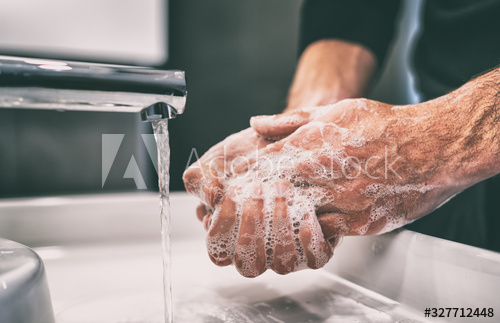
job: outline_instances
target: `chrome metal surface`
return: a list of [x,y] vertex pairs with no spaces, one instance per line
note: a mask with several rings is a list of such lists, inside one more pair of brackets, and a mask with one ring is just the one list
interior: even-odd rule
[[[140,67],[97,64],[0,56],[0,107],[9,108],[19,108],[88,111],[123,112],[139,112],[150,107],[169,106],[172,112],[160,114],[164,117],[173,117],[184,112],[187,92],[184,71],[162,70]],[[151,118],[145,118],[147,122]]]

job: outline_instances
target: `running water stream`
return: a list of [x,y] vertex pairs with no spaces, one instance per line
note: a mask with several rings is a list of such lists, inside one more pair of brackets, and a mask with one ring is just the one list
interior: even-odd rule
[[165,323],[173,323],[173,317],[172,291],[171,282],[171,256],[170,233],[170,213],[169,190],[169,174],[170,154],[168,130],[168,119],[163,119],[158,121],[154,121],[152,124],[158,151],[158,172],[159,180],[160,202],[161,230],[163,258],[163,271],[164,293],[164,305]]

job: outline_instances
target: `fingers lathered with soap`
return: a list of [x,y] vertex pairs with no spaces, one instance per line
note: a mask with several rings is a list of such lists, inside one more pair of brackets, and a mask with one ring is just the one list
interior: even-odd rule
[[203,221],[207,234],[207,248],[211,261],[221,266],[233,264],[243,276],[256,277],[269,268],[282,275],[305,268],[319,268],[325,265],[332,256],[334,247],[343,236],[374,234],[386,232],[410,222],[435,208],[455,192],[440,184],[446,180],[446,172],[435,163],[439,150],[429,149],[424,157],[421,150],[415,150],[415,141],[423,140],[431,144],[432,138],[421,127],[420,121],[430,117],[426,109],[402,108],[364,99],[349,99],[330,106],[293,110],[282,115],[253,117],[251,121],[252,127],[229,137],[212,148],[185,172],[184,179],[187,190],[201,199],[202,203],[197,210],[198,218]]

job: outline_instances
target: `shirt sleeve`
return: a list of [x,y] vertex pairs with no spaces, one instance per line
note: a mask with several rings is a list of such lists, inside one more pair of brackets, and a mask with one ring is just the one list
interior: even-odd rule
[[302,8],[301,27],[299,48],[301,54],[308,45],[316,41],[324,39],[339,39],[359,44],[370,50],[376,57],[380,66],[384,60],[390,43],[394,35],[396,19],[400,6],[400,0],[305,0]]

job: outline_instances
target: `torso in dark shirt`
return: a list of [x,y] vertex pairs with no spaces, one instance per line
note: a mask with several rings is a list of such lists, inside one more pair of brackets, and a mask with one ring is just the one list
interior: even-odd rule
[[426,99],[431,99],[442,95],[460,86],[479,74],[500,65],[500,1],[494,0],[432,0],[426,2],[423,17],[422,32],[413,58],[420,91]]

